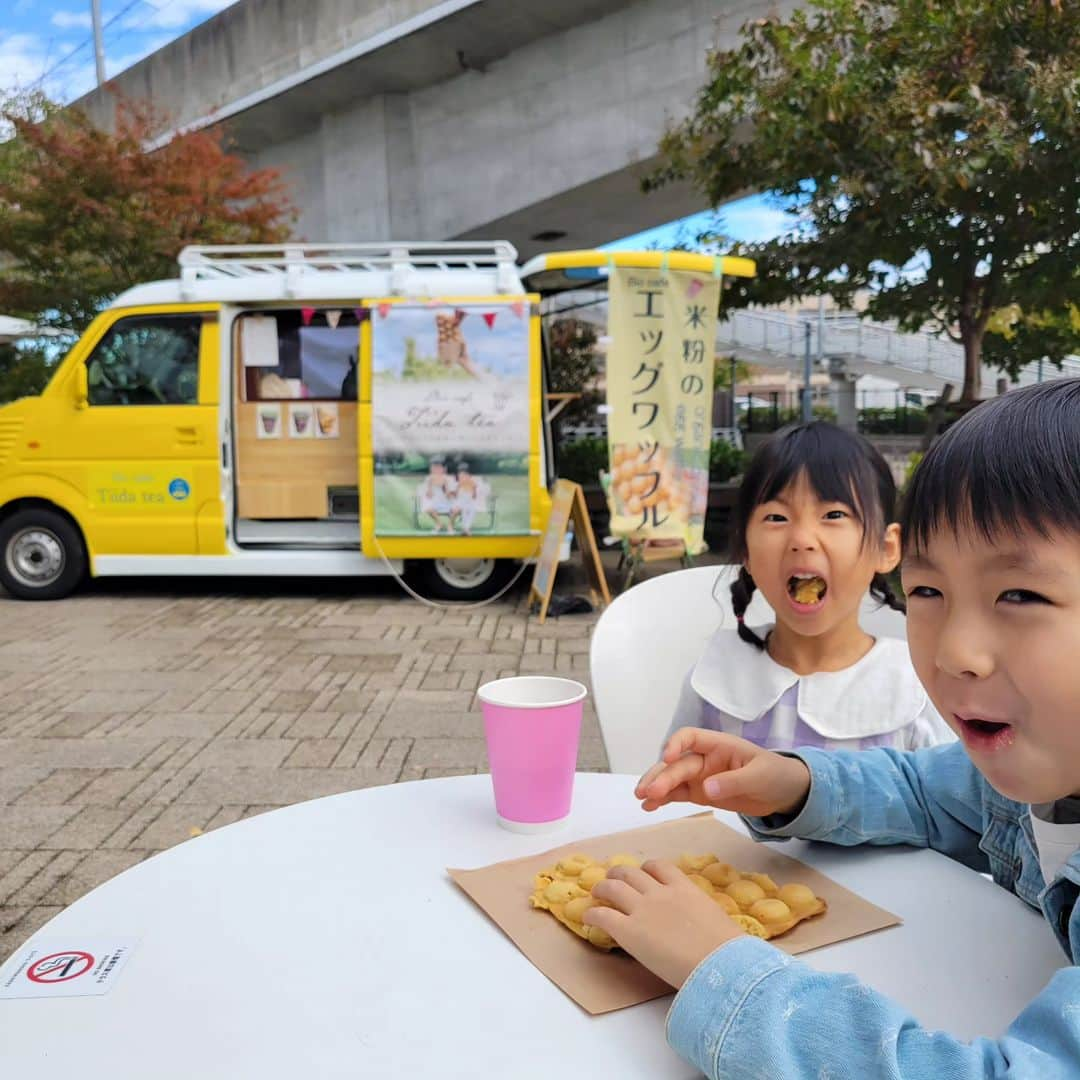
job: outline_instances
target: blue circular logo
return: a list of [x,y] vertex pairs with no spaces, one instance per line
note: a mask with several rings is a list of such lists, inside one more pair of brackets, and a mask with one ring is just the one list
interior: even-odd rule
[[191,489],[187,481],[181,478],[175,478],[170,483],[168,489],[169,494],[175,501],[184,501],[189,497]]

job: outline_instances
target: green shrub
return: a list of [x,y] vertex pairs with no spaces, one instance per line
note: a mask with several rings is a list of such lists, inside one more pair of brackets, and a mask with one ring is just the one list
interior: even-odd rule
[[[556,454],[557,472],[560,477],[585,485],[596,485],[600,470],[607,470],[609,465],[607,440],[590,436],[559,447]],[[747,454],[730,445],[726,440],[715,440],[711,446],[709,458],[709,473],[711,482],[724,482],[740,474],[745,464]]]
[[908,463],[902,488],[902,493],[905,494],[910,486],[914,474],[924,456],[924,452],[914,452],[909,456]]
[[556,452],[557,474],[561,477],[583,485],[597,485],[600,471],[608,469],[608,446],[606,438],[587,437],[557,448]]
[[709,477],[711,482],[725,482],[740,474],[745,466],[747,455],[742,451],[737,449],[725,440],[719,439],[713,441],[710,451]]
[[858,415],[859,430],[864,434],[921,434],[926,431],[928,424],[928,412],[923,406],[909,406],[898,408],[892,407],[886,408],[874,407],[860,409]]
[[[788,425],[802,422],[801,406],[786,406],[774,408],[771,404],[755,404],[752,408],[743,411],[739,419],[740,425],[744,431],[771,432]],[[836,412],[828,405],[814,404],[812,411],[813,419],[836,423]]]

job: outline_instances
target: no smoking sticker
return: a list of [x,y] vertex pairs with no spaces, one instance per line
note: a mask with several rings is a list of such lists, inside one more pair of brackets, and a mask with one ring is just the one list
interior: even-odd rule
[[64,997],[99,995],[107,993],[112,987],[137,943],[136,939],[107,939],[67,941],[53,939],[31,943],[10,958],[0,969],[0,999],[11,998]]
[[28,979],[39,985],[50,985],[69,981],[85,974],[94,966],[95,958],[92,954],[77,950],[51,954],[33,962],[27,969],[26,974]]

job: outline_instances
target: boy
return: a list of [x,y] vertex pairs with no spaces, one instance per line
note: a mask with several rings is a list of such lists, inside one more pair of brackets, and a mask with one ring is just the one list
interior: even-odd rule
[[685,728],[670,739],[661,762],[644,776],[636,791],[647,811],[673,801],[691,801],[742,813],[759,840],[795,836],[847,845],[869,842],[929,846],[984,872],[1043,913],[1073,966],[1063,968],[1001,1038],[963,1041],[923,1029],[896,1004],[843,976],[825,975],[744,934],[673,866],[663,862],[614,871],[595,893],[615,906],[591,908],[586,917],[679,991],[668,1019],[668,1039],[676,1050],[711,1077],[977,1078],[1002,1076],[1053,1080],[1080,1075],[1080,769],[1080,420],[1080,380],[1061,380],[1009,393],[967,414],[930,450],[915,477],[903,521],[903,583],[908,602],[908,640],[916,673],[960,742],[913,752],[879,749],[850,753],[806,749],[780,755],[725,734]]
[[430,458],[429,473],[418,486],[417,492],[420,502],[420,510],[431,518],[434,524],[433,533],[440,533],[443,529],[442,517],[446,516],[446,531],[452,534],[456,511],[451,499],[456,486],[452,476],[448,473],[445,461],[440,455]]

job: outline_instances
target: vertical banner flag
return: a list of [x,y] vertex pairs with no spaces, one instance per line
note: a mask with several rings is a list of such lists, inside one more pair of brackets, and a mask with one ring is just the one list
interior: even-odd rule
[[709,455],[711,439],[715,337],[721,280],[689,272],[615,267],[609,277],[609,346],[607,356],[608,429],[613,515],[610,527],[613,535],[649,539],[681,539],[692,555],[705,551],[704,528],[708,496]]

